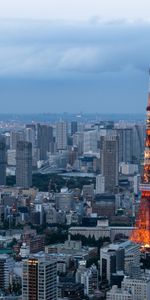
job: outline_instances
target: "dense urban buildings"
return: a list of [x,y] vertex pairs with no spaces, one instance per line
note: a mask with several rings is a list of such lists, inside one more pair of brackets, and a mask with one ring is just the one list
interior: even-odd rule
[[[27,123],[9,130],[2,130],[1,139],[3,146],[0,152],[2,165],[1,180],[4,179],[0,187],[0,258],[1,272],[0,281],[1,289],[5,298],[13,293],[15,300],[40,299],[70,299],[118,299],[137,299],[137,281],[140,285],[140,297],[147,297],[149,290],[149,253],[141,254],[139,245],[128,240],[134,229],[133,225],[138,209],[140,192],[139,188],[141,155],[139,149],[144,149],[144,124],[140,122],[114,121],[116,122],[91,120],[82,122],[75,119],[67,121],[58,119],[51,122],[35,122]],[[132,282],[132,290],[129,283]],[[135,142],[137,148],[135,152]]]

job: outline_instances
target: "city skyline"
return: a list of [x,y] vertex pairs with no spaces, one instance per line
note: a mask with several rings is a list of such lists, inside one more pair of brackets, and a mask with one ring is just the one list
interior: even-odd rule
[[8,5],[7,1],[2,6],[0,14],[0,82],[1,112],[6,113],[61,112],[77,113],[81,111],[87,113],[134,113],[144,113],[147,95],[148,70],[150,65],[149,54],[150,47],[149,36],[150,23],[147,12],[149,6],[148,1],[136,3],[136,11],[134,0],[131,6],[128,1],[121,4],[117,1],[110,2],[106,1],[87,1],[85,10],[85,1],[79,2],[65,0],[61,1],[45,1],[45,6],[36,1],[36,11],[34,10],[35,0],[30,1],[30,6],[23,0],[20,7],[19,0],[14,0],[12,5]]

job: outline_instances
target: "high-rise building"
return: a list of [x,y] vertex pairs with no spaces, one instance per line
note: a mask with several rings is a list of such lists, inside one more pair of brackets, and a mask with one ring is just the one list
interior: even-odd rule
[[136,278],[139,274],[140,266],[140,250],[139,245],[136,244],[130,241],[127,241],[123,242],[111,244],[110,244],[100,249],[100,273],[102,280],[107,280],[110,284],[112,280],[112,275],[116,273],[121,271],[126,275]]
[[55,261],[50,259],[50,258],[34,256],[23,262],[23,272],[22,293],[22,299],[25,300],[57,300],[57,265]]
[[66,150],[67,148],[67,123],[62,121],[60,123],[59,121],[56,125],[56,140],[57,150]]
[[32,143],[32,147],[34,150],[35,146],[35,142],[36,138],[35,131],[34,129],[30,128],[27,127],[25,130],[25,138],[27,142],[31,142]]
[[71,136],[77,132],[78,130],[78,125],[77,121],[72,121],[71,124]]
[[50,147],[50,143],[54,142],[53,141],[53,128],[51,126],[45,125],[37,124],[37,147],[39,150],[39,159],[42,160],[47,160],[48,158],[47,154],[49,151]]
[[78,154],[81,155],[83,154],[84,138],[84,132],[78,132],[74,134],[73,137],[73,146],[77,147],[78,151]]
[[98,144],[98,140],[97,131],[95,130],[91,130],[89,131],[85,131],[84,134],[84,153],[92,152],[95,153],[97,152]]
[[18,140],[19,141],[24,141],[25,139],[25,132],[23,131],[11,131],[10,134],[10,149],[12,150],[16,150]]
[[143,123],[141,124],[135,124],[133,127],[133,163],[138,163],[139,165],[141,164],[141,160],[143,159],[144,146],[145,134],[145,124]]
[[1,254],[0,257],[0,271],[1,269],[0,274],[0,290],[3,291],[8,289],[10,285],[10,275],[13,269],[14,263],[13,259],[8,255],[6,254]]
[[133,150],[133,133],[132,128],[120,128],[116,130],[117,132],[119,145],[118,150],[119,148],[119,162],[131,163],[132,162]]
[[120,247],[120,248],[118,247],[117,249],[113,249],[105,247],[101,249],[100,254],[100,263],[101,261],[100,268],[100,274],[102,282],[107,280],[111,285],[112,278],[112,274],[114,274],[119,271],[124,271],[124,249]]
[[2,135],[0,135],[0,185],[5,185],[6,183],[6,165],[7,161],[6,148],[6,144],[5,137]]
[[7,165],[10,166],[16,166],[16,150],[9,150],[11,149],[7,150]]
[[102,137],[101,138],[101,148],[100,152],[101,166],[101,173],[103,177],[104,175],[105,181],[105,191],[108,192],[113,192],[116,186],[118,186],[118,175],[119,171],[118,154],[118,137],[115,135],[107,135]]
[[30,142],[20,141],[18,143],[17,141],[16,159],[16,184],[19,188],[20,187],[28,188],[32,186],[32,145]]

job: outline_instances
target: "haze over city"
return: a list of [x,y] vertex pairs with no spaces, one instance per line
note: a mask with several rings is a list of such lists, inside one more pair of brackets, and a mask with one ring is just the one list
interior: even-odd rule
[[149,11],[150,5],[148,1],[125,1],[92,1],[66,0],[24,1],[15,0],[11,1],[1,1],[0,18],[0,87],[1,113],[8,113],[70,112],[105,113],[143,113],[145,106],[147,95],[148,70],[150,63],[149,55],[150,51],[150,43],[149,34],[150,28]]

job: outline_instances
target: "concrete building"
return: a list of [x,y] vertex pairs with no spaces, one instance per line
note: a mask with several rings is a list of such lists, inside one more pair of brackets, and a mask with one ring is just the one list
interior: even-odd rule
[[120,162],[119,168],[121,173],[125,175],[133,175],[138,173],[138,165],[136,164],[123,163],[125,162],[121,163]]
[[100,273],[102,280],[102,281],[107,279],[110,284],[111,284],[111,278],[112,274],[117,272],[118,271],[123,271],[125,275],[129,275],[135,277],[133,278],[138,277],[140,268],[140,246],[130,241],[126,241],[124,242],[109,244],[109,245],[102,248],[101,247],[100,254]]
[[112,274],[114,274],[118,272],[119,271],[124,271],[124,258],[125,256],[124,249],[120,247],[120,249],[118,246],[118,249],[112,249],[110,248],[108,249],[104,247],[100,251],[100,272],[101,280],[102,282],[107,280],[110,285],[112,281]]
[[89,236],[93,237],[94,236],[96,240],[100,239],[98,238],[109,237],[112,242],[114,241],[116,235],[120,234],[127,237],[130,237],[131,234],[134,228],[135,227],[111,226],[107,225],[109,224],[102,224],[104,223],[100,221],[98,225],[94,227],[87,226],[85,227],[70,227],[69,231],[71,235],[75,235],[79,234],[84,236],[88,238]]
[[131,163],[132,162],[133,150],[133,132],[132,128],[119,128],[116,130],[119,138],[119,162]]
[[142,124],[134,124],[133,129],[133,161],[134,163],[138,163],[139,165],[141,164],[142,154],[144,152],[144,148],[145,132],[145,125],[144,123]]
[[87,200],[93,200],[94,198],[94,184],[91,184],[87,185],[83,185],[83,190],[82,188],[83,194],[83,198]]
[[138,174],[134,176],[134,194],[138,195],[140,190],[139,190],[141,178],[141,176],[142,175]]
[[7,165],[10,166],[16,166],[16,150],[9,150],[11,149],[7,150]]
[[48,158],[48,153],[50,149],[50,143],[54,142],[53,141],[53,128],[51,126],[45,125],[37,124],[37,147],[39,151],[39,160],[47,160]]
[[45,257],[41,257],[37,255],[30,258],[23,263],[23,271],[22,292],[22,299],[25,300],[57,300],[57,266],[55,261]]
[[9,255],[5,254],[1,254],[0,257],[0,290],[2,290],[3,291],[8,289],[10,284],[10,276],[13,270],[14,262],[13,260]]
[[122,283],[122,288],[125,289],[129,290],[130,289],[132,291],[133,297],[134,300],[146,300],[150,299],[150,279],[142,278],[137,279],[133,279],[125,277]]
[[78,130],[78,125],[77,121],[72,121],[71,124],[71,136],[73,136]]
[[24,141],[25,139],[25,132],[23,131],[11,131],[10,134],[10,149],[12,150],[16,150],[18,140],[19,141]]
[[78,150],[78,154],[81,155],[83,154],[84,138],[84,133],[82,132],[78,132],[74,134],[73,137],[73,146],[76,146]]
[[62,188],[60,193],[57,193],[55,198],[56,204],[56,208],[59,210],[63,211],[68,212],[73,209],[73,192],[71,192],[67,189],[69,188]]
[[50,245],[45,247],[45,252],[48,253],[55,253],[68,255],[72,256],[73,260],[77,266],[80,261],[86,261],[96,256],[97,254],[97,248],[95,247],[83,247],[81,241],[73,241],[69,239],[63,244],[58,244]]
[[133,293],[129,290],[131,289],[127,290],[121,289],[116,286],[113,286],[111,290],[107,292],[106,296],[106,300],[134,300],[133,295]]
[[96,266],[94,265],[93,265],[89,268],[87,268],[80,266],[79,267],[77,270],[76,275],[76,282],[84,285],[84,294],[88,296],[92,296],[94,293],[94,292],[98,287],[98,271]]
[[6,150],[6,141],[4,136],[2,135],[0,135],[0,185],[6,185],[6,165],[7,161]]
[[105,193],[107,194],[96,194],[94,200],[92,204],[92,211],[93,213],[97,213],[98,216],[105,216],[109,218],[115,215],[116,209],[116,196],[112,194],[108,193],[110,194]]
[[118,186],[118,175],[119,171],[118,154],[118,137],[114,135],[107,135],[103,137],[101,137],[101,148],[100,152],[101,156],[101,173],[103,177],[104,175],[105,181],[105,191],[108,192],[112,192],[114,191],[116,186]]
[[56,125],[56,140],[57,150],[66,150],[67,148],[67,138],[68,132],[67,123],[62,121],[60,123],[59,121]]
[[32,186],[32,144],[29,142],[20,141],[17,143],[16,160],[16,185],[19,187],[28,188]]
[[96,176],[96,194],[103,194],[105,191],[105,178],[100,174]]
[[83,152],[86,153],[90,152],[93,153],[97,153],[98,149],[97,150],[98,138],[97,131],[95,130],[91,130],[89,131],[85,131],[84,134],[84,147]]

